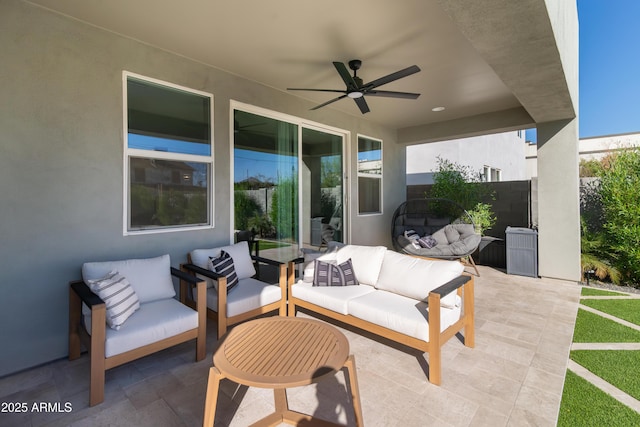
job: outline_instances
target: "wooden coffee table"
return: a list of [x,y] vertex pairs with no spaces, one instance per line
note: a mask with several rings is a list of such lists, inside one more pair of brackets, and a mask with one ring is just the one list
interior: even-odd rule
[[286,394],[286,388],[311,384],[316,382],[326,375],[334,374],[344,367],[351,394],[357,426],[363,426],[362,412],[356,375],[355,360],[353,355],[349,355],[349,344],[344,334],[331,325],[312,319],[288,317],[268,317],[247,322],[234,327],[225,337],[213,357],[214,366],[210,368],[206,397],[203,426],[211,427],[214,421],[220,381],[226,378],[242,385],[274,389],[275,412],[253,424],[253,426],[276,426],[281,423],[296,425],[303,421],[313,421],[311,425],[336,426],[337,424],[315,418],[289,409]]

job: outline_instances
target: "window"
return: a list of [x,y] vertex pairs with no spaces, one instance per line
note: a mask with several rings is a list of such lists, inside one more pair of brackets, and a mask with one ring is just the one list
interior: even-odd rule
[[359,214],[377,214],[382,213],[382,141],[369,138],[368,137],[358,136],[358,163],[357,167],[358,185],[358,210]]
[[485,165],[483,168],[483,171],[481,175],[482,181],[487,182],[498,182],[502,180],[502,171],[499,169],[490,167]]
[[124,234],[180,230],[187,228],[213,227],[211,189],[213,161],[212,151],[212,95],[125,72],[123,76],[125,108],[125,177]]

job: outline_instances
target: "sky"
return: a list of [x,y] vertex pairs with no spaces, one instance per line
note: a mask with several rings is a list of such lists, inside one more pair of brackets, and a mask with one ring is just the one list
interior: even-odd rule
[[579,34],[580,51],[579,64],[579,130],[580,138],[625,133],[640,132],[640,0],[578,0]]
[[[640,132],[640,0],[577,0],[579,24],[579,137],[584,138],[609,135]],[[527,130],[527,140],[535,140],[535,129]]]

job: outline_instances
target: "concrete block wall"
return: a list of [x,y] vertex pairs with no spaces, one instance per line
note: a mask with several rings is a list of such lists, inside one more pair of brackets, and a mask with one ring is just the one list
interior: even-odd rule
[[[492,229],[486,231],[485,235],[504,239],[506,226],[519,227],[529,227],[536,222],[531,221],[537,216],[532,214],[532,206],[537,206],[536,202],[532,198],[531,181],[526,180],[522,181],[509,181],[485,183],[481,184],[487,186],[495,192],[495,200],[486,200],[485,202],[491,204],[497,219],[496,223]],[[408,185],[406,191],[407,199],[418,198],[422,198],[430,193],[431,185]]]

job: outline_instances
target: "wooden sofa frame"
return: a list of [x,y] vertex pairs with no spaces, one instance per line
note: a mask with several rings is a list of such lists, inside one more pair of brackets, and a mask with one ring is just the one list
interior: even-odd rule
[[[192,263],[191,256],[188,254],[188,263],[181,266],[182,271],[192,274],[199,274],[217,282],[217,305],[216,310],[207,307],[207,316],[217,322],[217,338],[220,339],[226,332],[230,326],[278,309],[279,316],[286,316],[287,311],[286,308],[287,300],[286,296],[287,288],[287,264],[254,255],[250,256],[255,263],[263,263],[272,265],[278,267],[279,271],[279,286],[281,290],[281,296],[280,300],[241,314],[230,317],[226,315],[227,294],[226,289],[226,277],[210,270],[202,268]],[[181,289],[180,300],[185,304],[193,307],[195,302],[186,288]],[[198,294],[198,301],[200,301],[200,294]],[[204,300],[206,306],[206,294]],[[256,272],[260,269],[256,267]]]
[[[288,315],[293,318],[296,314],[296,306],[336,320],[429,354],[429,364],[428,378],[430,382],[437,385],[441,385],[441,347],[451,338],[464,328],[464,345],[471,348],[475,347],[474,324],[474,277],[466,272],[462,275],[431,291],[428,296],[429,316],[429,342],[418,339],[358,318],[351,315],[345,315],[297,298],[293,296],[292,287],[296,284],[291,276],[288,281],[289,290]],[[461,319],[440,333],[440,299],[456,290],[463,302]],[[295,264],[303,261],[297,260],[290,263],[290,269],[292,272]]]
[[[69,360],[74,360],[80,357],[82,343],[88,351],[90,356],[90,407],[104,401],[105,372],[110,369],[184,342],[196,339],[196,361],[203,360],[206,354],[206,282],[198,279],[175,268],[171,267],[171,274],[180,279],[180,286],[181,294],[188,284],[196,287],[199,301],[204,301],[193,308],[198,312],[198,327],[168,338],[122,353],[109,357],[105,357],[106,321],[106,307],[104,301],[89,288],[82,280],[70,281],[69,306]],[[87,331],[82,320],[82,301],[91,309],[91,335]]]

